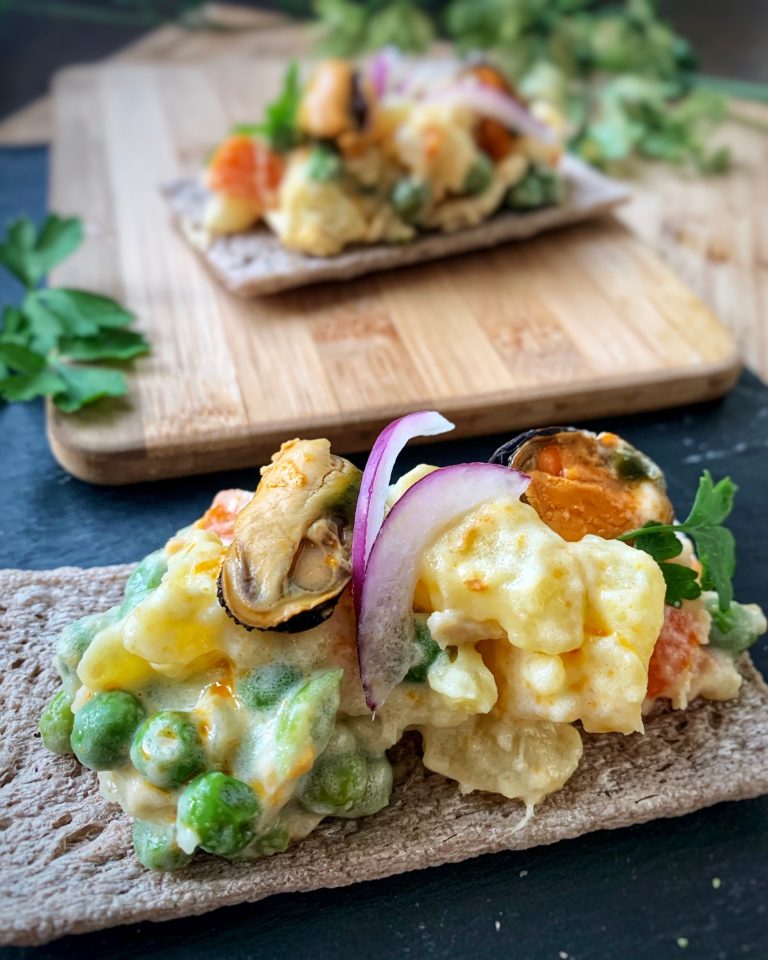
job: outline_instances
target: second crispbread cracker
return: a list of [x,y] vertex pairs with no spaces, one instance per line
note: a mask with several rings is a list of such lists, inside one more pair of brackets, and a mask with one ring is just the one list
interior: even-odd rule
[[604,176],[573,157],[567,156],[560,165],[568,187],[567,199],[561,205],[528,213],[501,212],[475,226],[449,233],[424,234],[410,242],[401,244],[380,244],[350,249],[329,258],[310,257],[285,248],[277,236],[264,226],[232,236],[207,237],[203,225],[204,213],[209,194],[200,181],[193,178],[181,179],[166,185],[164,190],[181,231],[198,250],[217,279],[232,292],[245,297],[259,296],[322,281],[350,279],[370,273],[433,260],[494,246],[508,241],[525,239],[546,231],[605,214],[628,197],[626,187]]
[[282,440],[311,429],[346,451],[369,449],[384,424],[410,411],[439,407],[465,436],[510,431],[514,426],[583,419],[694,402],[719,396],[734,383],[740,365],[735,341],[705,306],[654,255],[610,217],[514,243],[338,283],[329,283],[250,300],[230,295],[176,229],[161,184],[199,174],[209,148],[235,124],[261,114],[265,100],[279,85],[285,63],[260,58],[181,66],[117,65],[70,68],[56,79],[57,133],[51,172],[52,207],[79,213],[87,226],[83,248],[53,272],[52,283],[115,296],[135,313],[153,351],[133,364],[129,397],[94,417],[72,417],[50,408],[47,427],[55,455],[66,469],[93,483],[121,483],[264,463]]
[[72,759],[48,754],[35,734],[40,711],[58,683],[51,658],[56,635],[70,620],[118,602],[130,566],[88,569],[66,568],[46,572],[0,571],[0,700],[3,726],[0,801],[5,818],[0,849],[2,875],[1,942],[34,945],[67,934],[148,919],[172,919],[285,892],[340,886],[507,849],[521,849],[587,833],[685,813],[724,800],[746,798],[768,792],[768,688],[746,657],[742,669],[745,681],[738,700],[724,703],[697,700],[688,710],[660,715],[648,723],[645,736],[584,735],[584,757],[567,787],[540,804],[532,821],[518,831],[522,806],[489,794],[460,795],[454,783],[423,769],[413,739],[398,751],[396,786],[390,807],[361,821],[327,820],[316,832],[283,853],[262,860],[233,864],[216,859],[201,859],[176,874],[156,874],[142,868],[131,851],[129,819],[97,794],[95,776]]

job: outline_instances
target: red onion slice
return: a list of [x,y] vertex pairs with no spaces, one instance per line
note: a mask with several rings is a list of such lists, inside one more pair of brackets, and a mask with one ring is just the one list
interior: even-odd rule
[[549,143],[554,143],[557,139],[555,132],[551,128],[534,117],[529,110],[512,96],[502,91],[467,78],[445,89],[437,91],[427,98],[430,102],[443,101],[452,101],[465,106],[479,114],[496,120],[506,127],[526,136]]
[[362,589],[357,637],[361,676],[368,706],[374,710],[382,705],[391,691],[404,677],[410,667],[414,641],[413,600],[417,567],[423,552],[444,528],[481,503],[501,496],[520,498],[530,481],[526,475],[509,468],[487,463],[466,463],[440,469],[419,480],[398,500],[386,518],[370,553]]
[[399,61],[399,53],[390,46],[377,51],[367,62],[367,73],[372,85],[377,99],[382,99],[389,92],[393,74]]
[[407,415],[389,424],[378,437],[371,451],[363,475],[355,515],[352,550],[353,593],[356,611],[359,615],[364,573],[371,549],[384,520],[386,496],[396,458],[408,442],[415,437],[437,435],[454,429],[454,425],[436,411],[422,411]]

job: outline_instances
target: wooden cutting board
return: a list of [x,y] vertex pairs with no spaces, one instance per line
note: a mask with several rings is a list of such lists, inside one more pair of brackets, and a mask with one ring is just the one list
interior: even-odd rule
[[85,217],[88,241],[52,278],[53,284],[84,287],[117,296],[135,311],[154,348],[152,354],[136,363],[127,400],[71,416],[49,410],[49,434],[55,455],[75,475],[98,483],[118,483],[263,463],[284,438],[325,434],[344,452],[366,448],[386,421],[414,408],[437,408],[457,422],[459,435],[508,430],[519,426],[662,407],[719,396],[733,384],[740,366],[733,338],[711,313],[629,230],[610,220],[572,228],[536,240],[353,281],[310,288],[252,302],[238,300],[216,285],[174,230],[159,185],[198,168],[212,145],[232,124],[256,117],[277,87],[283,65],[264,60],[226,61],[201,66],[104,66],[65,70],[56,84],[56,127],[51,189],[53,208]]
[[[199,62],[226,56],[252,56],[262,54],[270,56],[301,57],[312,47],[317,32],[312,24],[296,21],[274,11],[260,10],[233,4],[205,3],[192,12],[193,23],[169,22],[149,32],[107,57],[101,62],[134,62],[179,63]],[[0,147],[37,145],[51,142],[53,138],[54,112],[52,98],[46,95],[38,98],[0,120]]]
[[[632,173],[633,201],[619,212],[619,219],[646,240],[735,333],[745,363],[763,378],[768,378],[768,326],[763,321],[768,300],[768,262],[764,212],[768,182],[764,173],[768,159],[768,104],[729,98],[727,118],[718,129],[714,141],[728,146],[734,160],[727,176],[705,178],[668,164],[650,163],[639,165]],[[201,63],[217,57],[281,56],[303,58],[311,53],[318,34],[312,23],[298,22],[274,12],[221,3],[207,3],[196,9],[194,29],[177,22],[158,27],[106,59],[126,62]],[[46,143],[53,139],[53,109],[51,97],[42,97],[0,121],[0,146]],[[753,202],[762,194],[763,203]]]

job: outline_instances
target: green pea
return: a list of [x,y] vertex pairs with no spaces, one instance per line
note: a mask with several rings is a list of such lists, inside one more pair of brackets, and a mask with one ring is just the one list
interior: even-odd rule
[[200,775],[188,785],[180,796],[178,804],[178,825],[194,833],[201,848],[211,853],[231,857],[249,844],[256,837],[256,820],[260,811],[258,797],[251,787],[239,780],[216,771]]
[[428,186],[425,182],[409,177],[398,179],[393,188],[390,197],[391,203],[399,215],[406,223],[413,223],[418,221],[425,211],[430,201],[430,191]]
[[124,593],[124,599],[120,609],[120,617],[124,616],[132,610],[158,587],[167,570],[167,556],[162,549],[148,555],[140,562],[127,581]]
[[343,162],[337,151],[327,144],[317,144],[311,150],[309,156],[307,170],[310,178],[319,182],[325,182],[339,177],[343,169]]
[[344,815],[351,818],[371,815],[378,812],[389,804],[393,783],[393,773],[392,768],[385,755],[368,760],[368,775],[364,794],[359,803]]
[[284,776],[289,777],[293,775],[296,766],[310,749],[316,757],[325,750],[332,734],[340,701],[340,686],[344,670],[334,669],[317,674],[296,689],[282,704],[278,718],[275,736],[276,764],[278,771]]
[[72,748],[70,740],[74,721],[74,715],[71,709],[71,699],[66,690],[61,689],[49,702],[42,712],[38,727],[43,743],[48,750],[58,754],[72,754]]
[[71,740],[73,751],[82,764],[94,770],[115,769],[128,761],[131,741],[137,728],[145,716],[143,707],[133,695],[123,690],[96,694],[80,708],[75,715]]
[[160,871],[168,871],[180,868],[189,863],[192,858],[177,845],[176,838],[176,833],[174,824],[162,825],[151,824],[136,819],[133,827],[132,836],[135,853],[138,860],[147,868]]
[[556,204],[562,202],[564,194],[564,185],[561,177],[554,171],[541,167],[533,166],[520,181],[509,189],[506,198],[506,203],[510,208],[523,211],[535,209]]
[[508,206],[516,210],[530,210],[542,207],[545,203],[545,198],[543,185],[539,178],[529,173],[521,180],[509,189],[506,200]]
[[553,171],[548,171],[545,177],[545,199],[549,205],[556,205],[560,204],[565,200],[566,192],[566,185],[564,179],[557,173]]
[[412,665],[404,679],[407,683],[422,683],[426,681],[429,668],[440,653],[440,646],[433,640],[426,622],[426,616],[418,614],[414,618],[414,623],[416,634],[416,641],[413,654]]
[[118,606],[106,611],[85,616],[65,627],[58,639],[56,647],[56,665],[66,690],[72,698],[81,684],[77,676],[77,669],[84,654],[96,635],[106,627],[119,620],[120,612]]
[[315,765],[305,784],[300,797],[301,805],[313,813],[324,815],[337,815],[351,810],[363,801],[368,779],[368,765],[365,757],[361,754],[343,754],[339,755],[321,757]]
[[287,692],[298,683],[301,678],[301,673],[293,667],[287,664],[275,664],[254,670],[244,678],[238,681],[236,689],[237,695],[250,710],[266,710],[272,708],[282,701]]
[[243,855],[250,857],[265,856],[284,851],[288,847],[290,840],[290,834],[287,825],[278,822],[272,828],[255,838]]
[[136,732],[130,750],[131,761],[137,770],[153,784],[163,789],[175,789],[204,770],[206,764],[204,751],[197,728],[186,713],[178,711],[161,711],[146,720]]
[[464,192],[474,196],[483,193],[488,187],[493,179],[494,167],[493,163],[489,156],[483,152],[479,152],[477,159],[467,173],[464,183]]

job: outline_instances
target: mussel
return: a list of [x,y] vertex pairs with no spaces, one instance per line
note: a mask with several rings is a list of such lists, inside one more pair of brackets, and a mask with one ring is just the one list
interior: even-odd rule
[[651,459],[614,433],[603,432],[598,434],[572,427],[554,426],[530,430],[508,441],[493,454],[491,461],[520,470],[532,478],[524,497],[547,525],[568,541],[578,541],[587,533],[610,539],[653,520],[664,523],[673,522],[674,510],[666,492],[664,474]]
[[369,119],[372,106],[372,94],[360,73],[347,60],[331,59],[322,62],[316,67],[307,84],[300,105],[298,119],[300,128],[311,137],[332,140],[343,135],[358,132],[365,127]]
[[331,454],[328,439],[296,440],[285,443],[263,470],[254,498],[236,517],[233,541],[224,559],[219,578],[218,601],[235,621],[247,628],[295,633],[310,629],[328,618],[351,577],[351,545],[355,510],[362,473],[349,461]]

